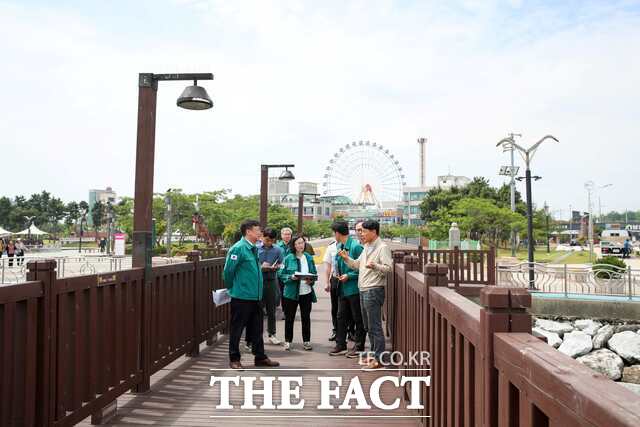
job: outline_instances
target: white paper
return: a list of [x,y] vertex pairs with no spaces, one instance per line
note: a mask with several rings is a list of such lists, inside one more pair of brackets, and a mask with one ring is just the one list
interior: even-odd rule
[[223,305],[230,302],[231,301],[231,297],[228,292],[229,291],[225,288],[223,289],[215,290],[211,293],[213,293],[213,300],[215,305],[218,306]]

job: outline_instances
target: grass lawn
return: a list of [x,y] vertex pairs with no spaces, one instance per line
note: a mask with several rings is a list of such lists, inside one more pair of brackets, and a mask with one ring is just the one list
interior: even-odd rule
[[[550,253],[546,253],[546,246],[535,247],[534,258],[536,262],[542,263],[565,264],[583,264],[589,262],[589,251],[573,252],[567,256],[568,253],[563,251],[556,251],[552,248]],[[517,259],[521,261],[525,261],[529,258],[526,249],[520,249],[516,255]],[[499,257],[511,257],[511,249],[499,248],[497,255]]]

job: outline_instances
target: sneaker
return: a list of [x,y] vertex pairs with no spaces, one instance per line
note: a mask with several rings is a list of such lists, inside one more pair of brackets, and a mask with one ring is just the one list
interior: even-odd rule
[[304,350],[308,351],[312,350],[312,347],[310,342],[304,342],[303,345]]
[[331,341],[336,341],[336,334],[334,331],[331,336],[330,336],[328,340]]
[[350,332],[348,334],[348,341],[355,342],[355,334]]
[[337,345],[334,349],[329,352],[329,355],[332,356],[339,356],[344,355],[347,353],[347,349],[345,348],[337,347]]
[[285,342],[284,345],[284,350],[289,351],[291,351],[291,343],[289,342]]
[[240,347],[241,352],[248,353],[252,353],[252,348],[248,345],[246,343],[242,343],[241,342]]
[[268,338],[268,340],[271,344],[276,345],[282,344],[281,343],[281,341],[274,335],[270,335]]

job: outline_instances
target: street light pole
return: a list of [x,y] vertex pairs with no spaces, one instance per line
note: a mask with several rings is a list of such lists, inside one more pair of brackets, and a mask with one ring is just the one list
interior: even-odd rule
[[547,253],[550,253],[550,245],[549,238],[550,240],[549,229],[549,207],[545,200],[544,209],[545,214],[546,230],[546,239]]
[[208,73],[198,74],[164,74],[140,73],[138,82],[139,90],[135,184],[134,206],[133,249],[133,268],[145,267],[145,278],[150,278],[151,268],[152,240],[152,211],[155,141],[157,90],[159,81],[176,81],[193,80],[195,85],[187,87],[177,101],[177,105],[185,109],[200,110],[211,108],[213,103],[204,89],[197,85],[197,80],[213,80],[213,74]]
[[171,189],[168,189],[165,198],[165,202],[167,207],[166,220],[166,231],[167,235],[166,244],[168,258],[172,256],[172,247],[171,249],[172,241],[172,208]]
[[298,221],[297,232],[298,234],[302,234],[303,230],[303,218],[304,200],[304,196],[312,196],[316,197],[321,195],[317,193],[313,193],[299,192],[298,203]]
[[[531,184],[531,175],[530,164],[537,150],[541,143],[547,140],[552,140],[558,142],[560,141],[553,136],[547,135],[527,149],[517,144],[512,136],[505,138],[498,143],[497,146],[504,145],[511,145],[518,150],[525,162],[526,168],[525,174],[526,184],[527,210],[528,251],[529,289],[535,289],[534,252],[534,245],[535,239],[533,235],[533,208]],[[535,180],[540,179],[540,177],[534,177]]]
[[272,165],[262,164],[261,167],[260,201],[260,207],[259,220],[260,224],[263,229],[267,226],[268,191],[268,172],[270,168],[285,168],[279,178],[279,180],[289,181],[295,179],[293,173],[287,169],[292,168],[296,166],[292,164]]

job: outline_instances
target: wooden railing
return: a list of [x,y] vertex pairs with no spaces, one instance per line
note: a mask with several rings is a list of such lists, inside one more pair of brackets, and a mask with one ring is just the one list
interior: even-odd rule
[[393,350],[401,352],[407,361],[411,352],[428,351],[430,355],[431,385],[422,389],[425,410],[419,412],[425,424],[433,426],[552,426],[559,425],[612,427],[640,425],[640,397],[598,374],[531,335],[530,296],[525,289],[484,286],[480,292],[481,306],[461,295],[448,278],[449,266],[445,264],[428,264],[423,272],[414,271],[420,267],[415,257],[407,256],[401,264],[396,256],[393,277],[389,277],[387,295],[391,297],[386,306],[388,329],[392,336]]
[[463,284],[471,284],[496,285],[496,250],[493,246],[486,250],[461,250],[456,247],[452,250],[429,250],[422,247],[418,247],[414,250],[401,249],[392,251],[403,255],[411,254],[418,257],[420,265],[435,264],[446,264],[448,268],[448,275],[450,282],[456,286]]
[[190,253],[189,262],[153,268],[150,279],[145,283],[143,269],[133,269],[111,273],[56,279],[56,261],[33,261],[28,264],[27,283],[0,287],[0,426],[31,426],[72,425],[91,415],[99,418],[102,409],[129,389],[146,390],[152,374],[182,355],[196,356],[201,342],[211,343],[218,332],[224,332],[228,325],[228,307],[215,308],[210,291],[222,288],[222,270],[224,258],[200,261],[199,252]]

